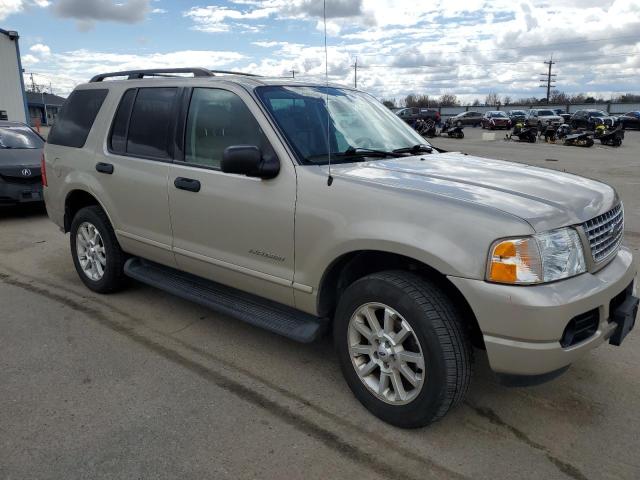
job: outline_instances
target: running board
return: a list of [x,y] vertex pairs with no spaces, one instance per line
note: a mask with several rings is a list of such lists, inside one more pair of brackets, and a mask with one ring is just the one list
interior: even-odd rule
[[131,258],[125,264],[124,270],[126,275],[136,280],[224,314],[299,342],[308,343],[320,338],[328,328],[328,319],[316,317],[287,306],[187,273],[138,258]]

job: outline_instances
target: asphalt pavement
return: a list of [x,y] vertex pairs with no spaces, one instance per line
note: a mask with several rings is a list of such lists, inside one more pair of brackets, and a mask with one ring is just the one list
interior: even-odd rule
[[[329,337],[311,345],[301,345],[212,312],[149,287],[134,283],[122,293],[104,296],[87,291],[75,274],[66,236],[60,233],[39,208],[0,211],[0,479],[152,478],[287,479],[397,478],[404,479],[631,479],[640,478],[640,415],[640,333],[632,332],[620,349],[606,345],[588,354],[554,382],[531,388],[506,388],[496,382],[481,351],[476,354],[475,372],[467,400],[433,427],[416,430],[400,430],[375,419],[354,398],[343,381]],[[640,256],[640,132],[629,132],[622,148],[519,144],[500,140],[482,140],[482,130],[467,128],[465,140],[433,139],[435,146],[474,154],[515,160],[598,178],[616,186],[626,206],[626,242]]]

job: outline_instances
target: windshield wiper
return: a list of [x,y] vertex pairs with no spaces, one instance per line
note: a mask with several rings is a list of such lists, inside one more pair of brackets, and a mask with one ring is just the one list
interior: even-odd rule
[[[395,158],[405,156],[400,152],[379,150],[357,147],[349,147],[343,152],[332,152],[330,157],[343,161],[346,159],[356,158],[362,160],[367,157],[375,157],[380,158],[393,157]],[[306,157],[306,161],[312,161],[312,159],[324,158],[328,158],[329,154],[325,153],[323,154],[314,155]]]
[[341,156],[361,156],[368,157],[366,156],[375,157],[400,157],[402,152],[399,152],[395,150],[391,151],[386,151],[382,150],[365,148],[361,147],[353,147],[349,146],[345,152],[341,152],[336,155]]
[[394,153],[416,153],[423,152],[430,153],[433,151],[433,147],[423,144],[418,144],[410,147],[406,147],[400,148],[393,150]]

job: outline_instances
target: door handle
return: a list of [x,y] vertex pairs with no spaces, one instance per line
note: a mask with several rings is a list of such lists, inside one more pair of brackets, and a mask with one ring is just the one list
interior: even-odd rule
[[114,170],[114,166],[112,164],[100,162],[96,164],[96,171],[107,174],[113,174]]
[[181,177],[177,177],[174,182],[174,186],[178,189],[190,191],[195,192],[199,192],[201,188],[201,184],[198,180],[187,178]]

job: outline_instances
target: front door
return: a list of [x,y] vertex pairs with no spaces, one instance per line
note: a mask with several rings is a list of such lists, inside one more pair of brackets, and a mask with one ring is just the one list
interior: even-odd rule
[[[184,129],[183,161],[176,161],[169,166],[169,198],[173,237],[173,248],[179,268],[224,284],[252,292],[279,302],[293,305],[294,241],[294,221],[296,190],[295,170],[271,128],[250,96],[243,90],[208,88],[193,88]],[[280,174],[275,179],[265,180],[221,172],[220,165],[225,148],[233,145],[254,145],[259,147],[265,155],[278,155],[281,165]],[[191,187],[199,181],[199,190]]]

